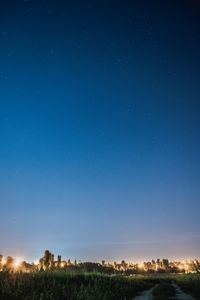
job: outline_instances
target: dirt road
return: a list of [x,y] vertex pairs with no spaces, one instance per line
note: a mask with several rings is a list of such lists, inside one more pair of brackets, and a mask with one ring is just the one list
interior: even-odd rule
[[183,292],[182,291],[177,285],[173,283],[172,285],[173,285],[176,291],[176,299],[179,300],[195,300],[195,298],[190,295]]
[[[195,300],[195,298],[190,295],[183,292],[181,290],[177,285],[173,283],[172,285],[173,285],[176,291],[176,297],[173,299],[182,300]],[[141,294],[133,298],[133,300],[153,300],[152,292],[153,292],[154,287],[150,289],[141,293]]]

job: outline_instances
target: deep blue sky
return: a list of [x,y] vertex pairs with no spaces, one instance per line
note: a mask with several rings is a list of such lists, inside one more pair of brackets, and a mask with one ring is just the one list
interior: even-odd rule
[[0,215],[0,252],[4,254],[21,255],[33,259],[40,256],[43,250],[47,248],[66,257],[88,260],[107,259],[111,260],[126,259],[136,260],[160,257],[178,258],[197,257],[200,249],[200,220],[199,215],[200,173],[200,7],[197,1],[108,1],[41,1],[1,1],[0,8]]

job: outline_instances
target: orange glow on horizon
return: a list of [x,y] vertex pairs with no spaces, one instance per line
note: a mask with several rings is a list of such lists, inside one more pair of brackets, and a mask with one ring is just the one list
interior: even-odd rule
[[138,263],[138,267],[141,269],[145,268],[144,267],[144,263]]
[[23,261],[23,259],[21,258],[15,258],[14,262],[14,266],[15,268],[19,268]]

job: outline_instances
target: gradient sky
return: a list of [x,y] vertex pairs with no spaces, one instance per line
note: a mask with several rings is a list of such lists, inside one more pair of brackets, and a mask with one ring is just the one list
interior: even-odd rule
[[200,6],[198,1],[152,1],[110,0],[89,1],[9,0],[0,2],[0,252],[5,255],[22,255],[28,259],[34,259],[41,256],[44,249],[48,249],[66,258],[88,260],[139,260],[160,257],[178,258],[199,257],[200,249],[200,155]]

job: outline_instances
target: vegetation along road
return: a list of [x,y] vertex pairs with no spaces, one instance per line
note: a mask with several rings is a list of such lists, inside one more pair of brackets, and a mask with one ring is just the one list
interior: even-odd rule
[[185,293],[179,288],[177,284],[173,283],[174,284],[168,283],[161,283],[156,285],[152,288],[142,292],[137,296],[132,299],[135,300],[162,300],[167,299],[188,300],[194,300],[197,298],[195,298],[189,294]]
[[195,300],[195,298],[190,295],[185,293],[175,284],[173,284],[174,289],[175,287],[176,294],[176,298],[182,300]]
[[154,288],[152,288],[148,290],[143,292],[139,295],[133,298],[133,300],[152,300],[153,298],[152,293]]

